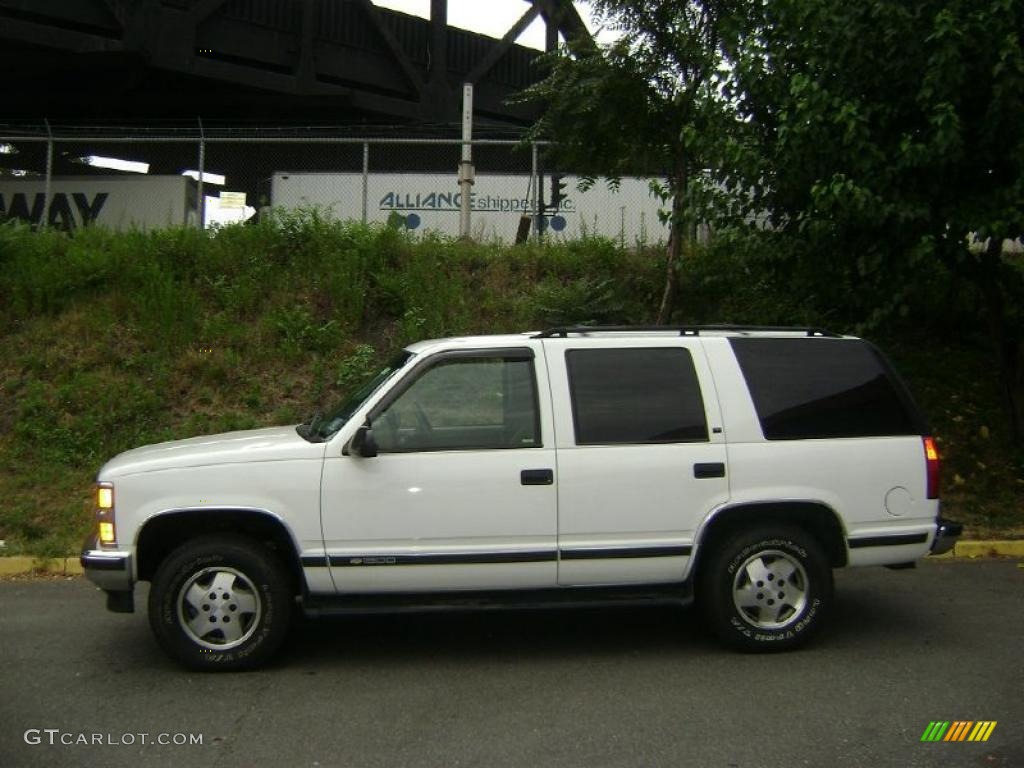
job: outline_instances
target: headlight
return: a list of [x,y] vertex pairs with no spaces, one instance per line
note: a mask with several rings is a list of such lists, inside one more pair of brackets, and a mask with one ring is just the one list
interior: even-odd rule
[[96,517],[98,524],[99,541],[101,545],[116,545],[115,515],[114,508],[114,489],[112,484],[108,482],[101,482],[96,485]]

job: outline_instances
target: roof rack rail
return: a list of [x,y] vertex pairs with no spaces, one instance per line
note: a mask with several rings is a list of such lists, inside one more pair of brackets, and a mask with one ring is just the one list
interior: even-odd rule
[[672,332],[682,336],[699,336],[701,332],[799,332],[811,337],[841,338],[841,334],[818,328],[801,326],[769,326],[722,324],[713,324],[709,325],[685,325],[681,326],[661,325],[582,325],[555,327],[536,333],[532,338],[566,338],[571,334],[587,335],[593,333]]

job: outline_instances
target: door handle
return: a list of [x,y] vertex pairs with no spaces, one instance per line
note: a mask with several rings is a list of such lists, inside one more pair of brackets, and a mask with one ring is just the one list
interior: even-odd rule
[[714,462],[712,463],[698,463],[694,464],[693,469],[694,478],[698,479],[717,478],[721,478],[725,477],[725,465],[721,462]]
[[521,471],[521,485],[553,485],[553,470],[549,469],[529,469]]

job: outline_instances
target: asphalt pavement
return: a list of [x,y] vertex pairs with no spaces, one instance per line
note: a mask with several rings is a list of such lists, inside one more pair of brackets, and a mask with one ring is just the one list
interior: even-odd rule
[[[781,766],[1024,766],[1024,569],[1014,560],[976,562],[925,562],[915,570],[857,569],[837,572],[837,605],[830,625],[808,649],[780,655],[741,655],[721,649],[703,630],[698,611],[663,608],[359,617],[301,622],[280,661],[261,672],[199,675],[178,669],[156,647],[144,616],[106,613],[102,595],[81,578],[0,581],[0,768],[31,766],[306,766],[385,767],[712,766],[750,768]],[[997,721],[988,742],[920,742],[926,726],[933,720]],[[145,589],[138,590],[137,606],[144,607]]]

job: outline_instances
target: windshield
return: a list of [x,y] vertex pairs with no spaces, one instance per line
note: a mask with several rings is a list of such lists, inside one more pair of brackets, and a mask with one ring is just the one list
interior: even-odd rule
[[328,439],[335,434],[362,405],[370,397],[412,358],[414,354],[403,350],[373,377],[334,407],[310,420],[305,430],[299,430],[301,435],[312,442],[320,442]]

